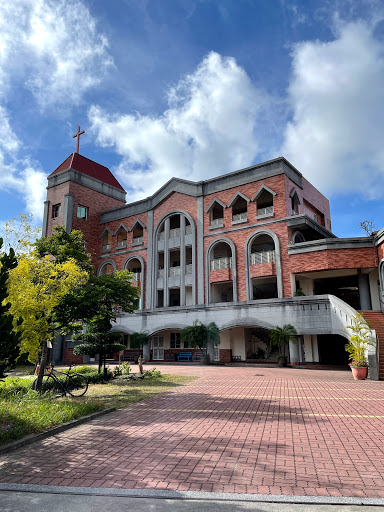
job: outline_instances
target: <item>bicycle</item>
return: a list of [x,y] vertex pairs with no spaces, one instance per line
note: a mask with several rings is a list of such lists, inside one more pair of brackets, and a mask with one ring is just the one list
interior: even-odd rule
[[[48,375],[44,375],[42,387],[43,392],[52,390],[61,391],[61,395],[64,396],[68,393],[74,397],[80,397],[84,395],[88,388],[88,379],[83,375],[78,373],[70,374],[70,370],[74,365],[70,364],[68,371],[59,371],[54,369],[54,365],[50,365],[46,367]],[[66,377],[64,380],[59,378],[58,375],[65,375]],[[35,390],[37,379],[33,383],[32,388]]]

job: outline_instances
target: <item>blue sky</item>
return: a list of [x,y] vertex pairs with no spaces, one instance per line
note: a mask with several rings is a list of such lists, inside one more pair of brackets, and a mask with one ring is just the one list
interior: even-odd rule
[[283,155],[330,199],[334,232],[339,236],[363,236],[359,221],[372,219],[377,229],[383,228],[384,163],[384,0],[324,0],[111,0],[14,0],[0,5],[0,224],[21,212],[34,212],[36,224],[41,222],[47,176],[75,149],[74,135],[78,124],[87,132],[81,138],[80,153],[109,167],[128,192],[128,202],[148,196],[173,176],[194,180],[205,179]]

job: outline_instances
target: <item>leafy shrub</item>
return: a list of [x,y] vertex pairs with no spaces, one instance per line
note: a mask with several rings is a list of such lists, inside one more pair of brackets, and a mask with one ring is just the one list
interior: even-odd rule
[[131,370],[131,367],[129,363],[125,361],[121,364],[122,374],[125,375],[129,375]]

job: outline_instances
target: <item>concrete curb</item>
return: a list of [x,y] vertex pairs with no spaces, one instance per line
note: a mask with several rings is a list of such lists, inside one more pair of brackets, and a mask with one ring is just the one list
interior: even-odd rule
[[310,496],[278,495],[252,494],[223,493],[211,492],[185,491],[151,490],[141,489],[127,489],[105,488],[38,485],[24,484],[0,483],[0,491],[41,493],[52,494],[65,494],[78,495],[145,498],[174,499],[202,500],[219,501],[239,501],[273,503],[302,504],[345,505],[384,506],[384,499],[378,498],[340,497]]
[[0,447],[0,454],[8,453],[24,446],[35,442],[50,436],[55,435],[62,432],[92,420],[116,410],[113,408],[108,408],[103,410],[102,410],[62,424],[52,428],[39,433],[33,434],[28,435],[23,438],[4,445]]

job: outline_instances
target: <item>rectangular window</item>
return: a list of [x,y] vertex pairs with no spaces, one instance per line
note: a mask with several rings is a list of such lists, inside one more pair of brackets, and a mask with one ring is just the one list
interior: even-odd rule
[[53,205],[52,210],[52,217],[55,218],[60,217],[61,213],[61,204],[55,204],[57,205]]
[[315,212],[314,214],[314,218],[315,222],[318,222],[318,216]]
[[78,205],[77,210],[77,218],[83,219],[87,219],[88,215],[88,207],[80,205]]
[[180,333],[170,333],[170,348],[176,349],[180,349],[181,347],[180,337]]

